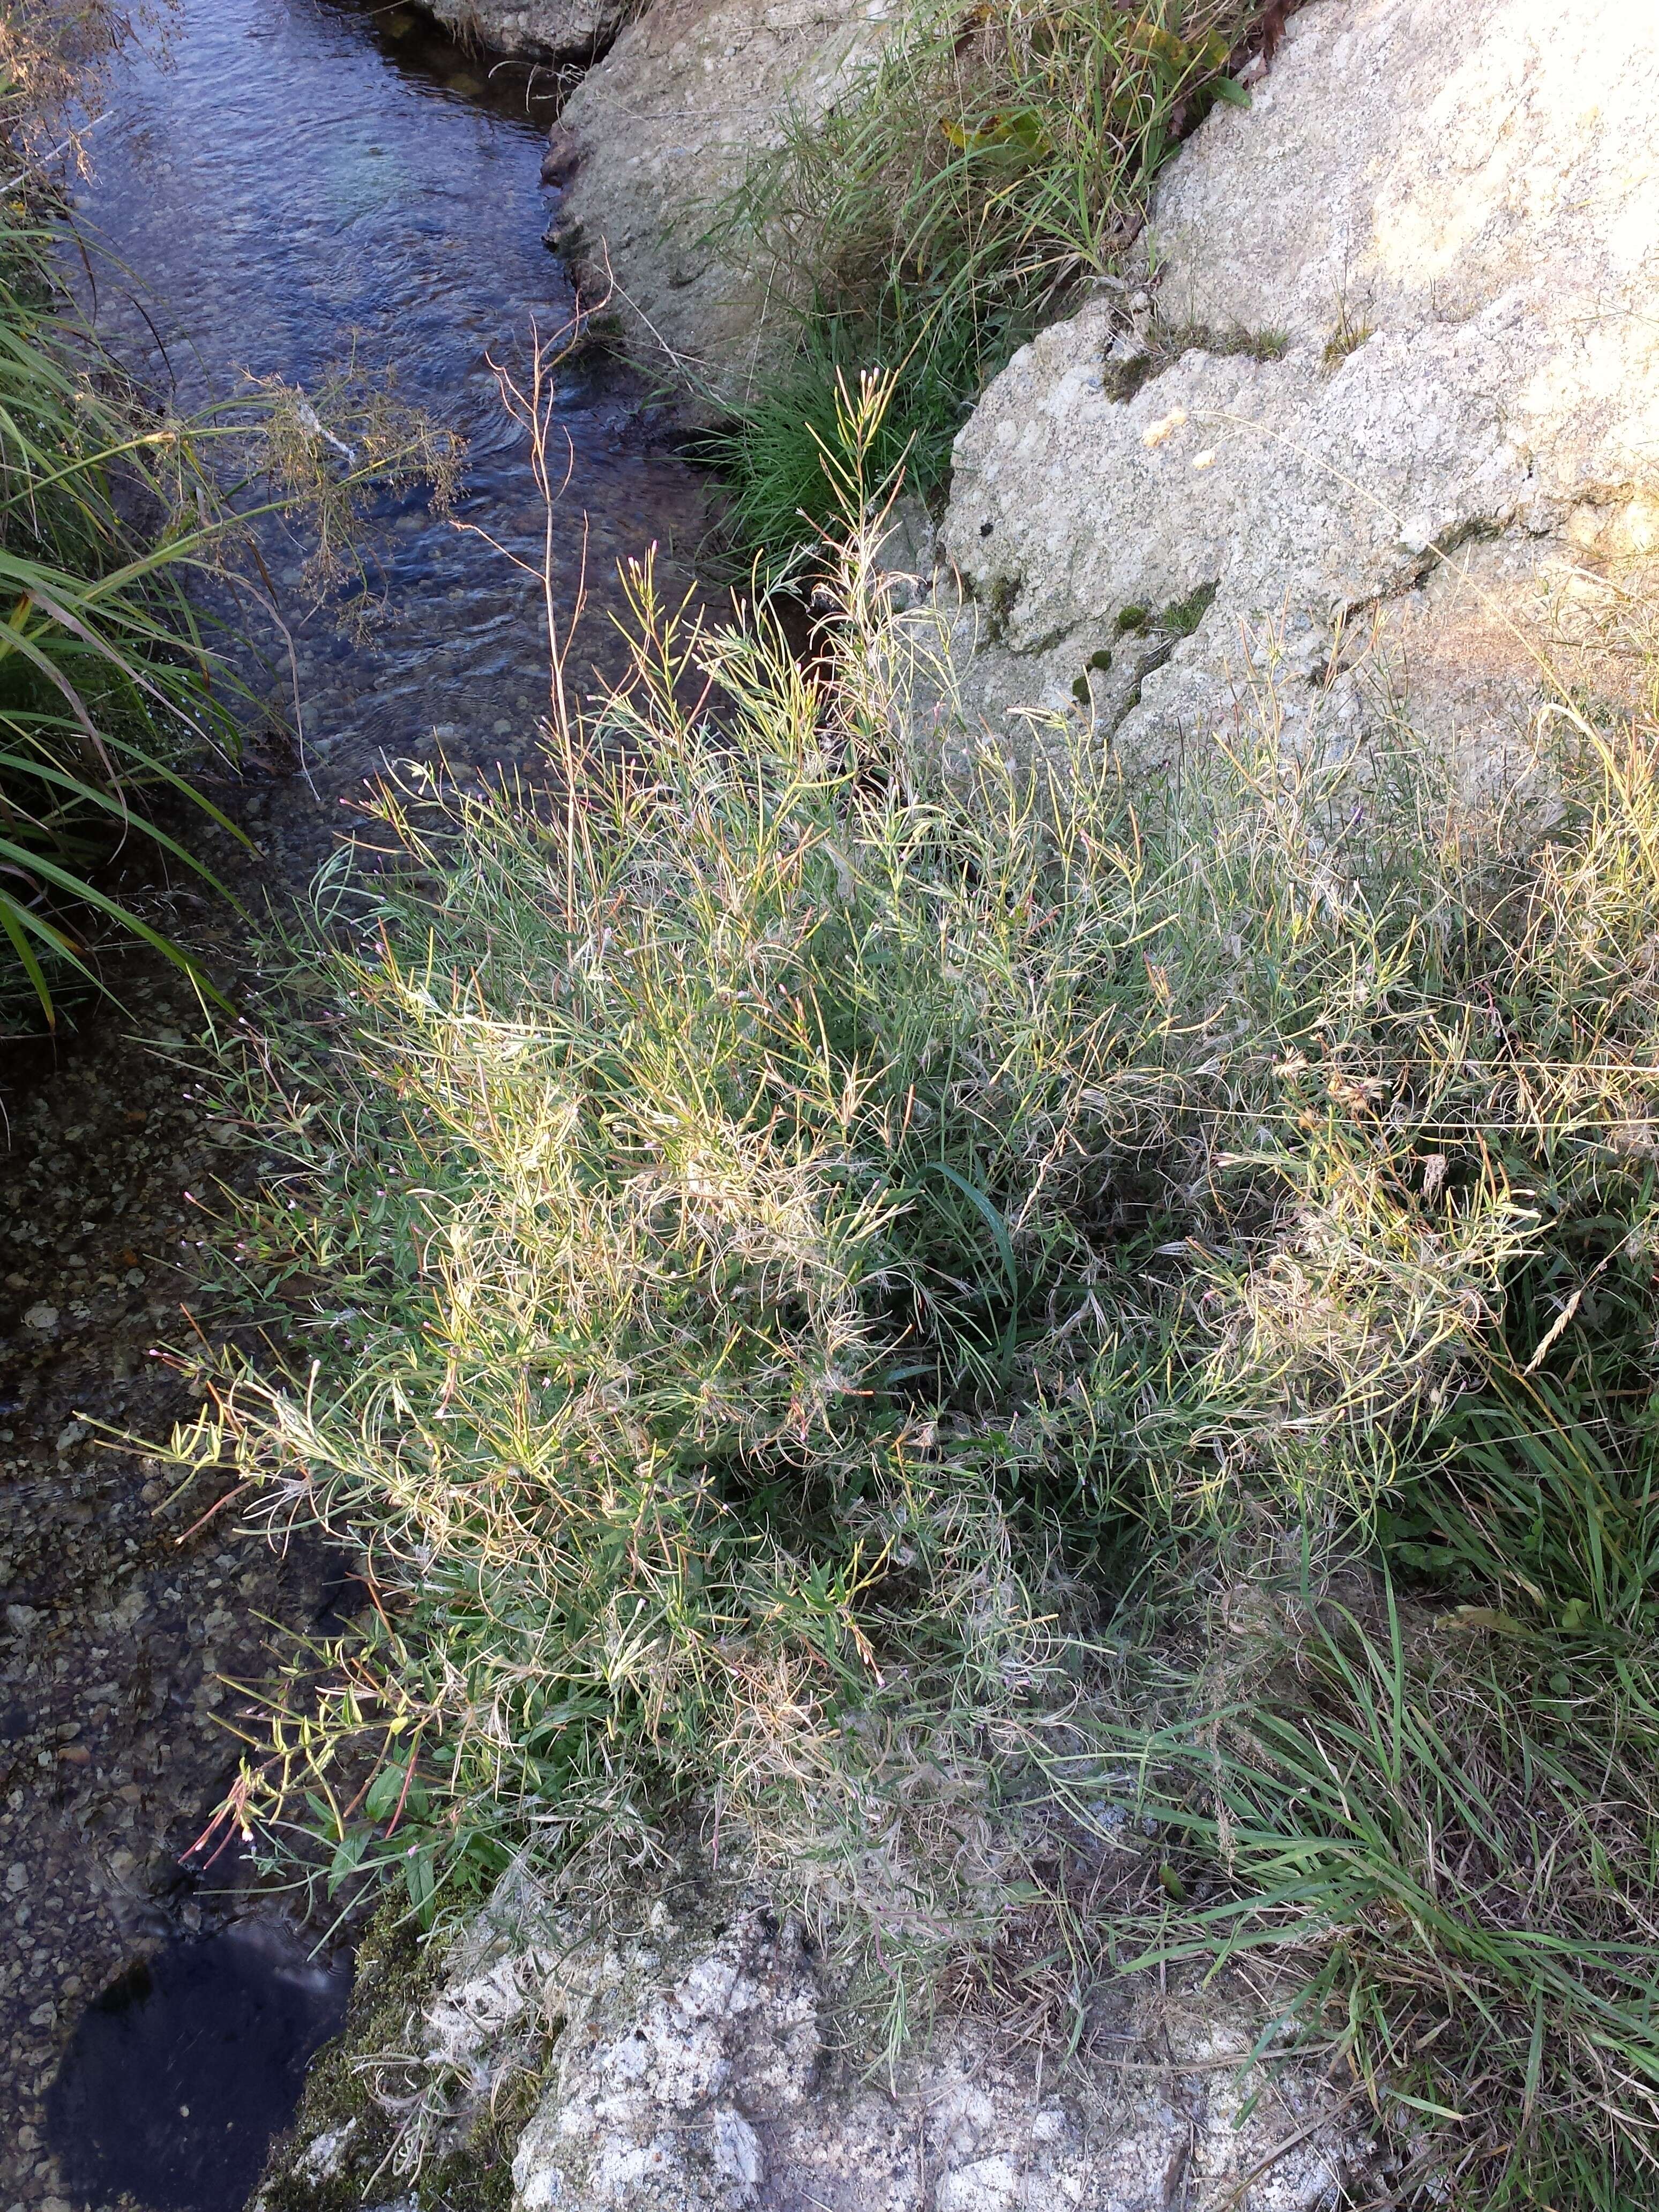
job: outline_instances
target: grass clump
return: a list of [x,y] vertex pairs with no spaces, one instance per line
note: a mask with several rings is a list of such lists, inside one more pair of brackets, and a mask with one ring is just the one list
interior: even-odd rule
[[1175,0],[1135,10],[1097,0],[998,0],[964,20],[959,9],[915,7],[868,72],[821,120],[790,124],[782,149],[754,162],[717,227],[728,241],[774,271],[777,295],[799,303],[801,336],[793,357],[712,448],[733,480],[735,530],[744,544],[784,556],[832,515],[817,442],[835,429],[836,383],[869,368],[902,371],[883,434],[884,459],[906,458],[912,489],[929,499],[944,485],[951,441],[981,387],[1044,321],[1062,310],[1083,280],[1114,272],[1137,230],[1146,188],[1181,137],[1217,98],[1246,99],[1226,72],[1263,10],[1248,0]]
[[101,375],[64,325],[51,263],[53,231],[14,193],[0,205],[0,569],[9,610],[0,626],[0,1019],[55,1018],[53,989],[66,972],[88,973],[82,939],[88,920],[110,924],[182,959],[160,933],[98,885],[99,863],[131,835],[191,866],[155,811],[155,799],[182,800],[217,814],[180,774],[180,764],[210,744],[230,750],[236,738],[224,690],[207,682],[208,656],[173,562],[132,520],[150,485],[167,471],[155,432],[113,378]]
[[[110,864],[129,844],[211,883],[191,829],[231,826],[201,787],[204,769],[222,768],[239,750],[237,709],[247,698],[202,610],[204,585],[234,584],[242,602],[275,615],[253,531],[260,517],[279,511],[313,538],[307,579],[320,598],[345,595],[366,580],[356,544],[368,486],[426,481],[441,505],[453,493],[460,446],[349,362],[304,393],[276,380],[256,380],[189,419],[147,401],[76,315],[59,275],[58,257],[77,241],[61,201],[33,168],[30,149],[131,27],[119,11],[99,5],[72,10],[23,7],[0,27],[0,145],[20,168],[0,196],[0,577],[7,611],[0,620],[0,1030],[55,1025],[65,993],[97,981],[100,942],[138,939],[206,983],[190,956],[106,885]],[[360,589],[348,618],[368,604]]]
[[[1025,1966],[1085,2020],[1097,1979],[1138,1964],[1192,1976],[1237,1962],[1445,2198],[1613,2205],[1650,2186],[1659,2068],[1652,1352],[1659,728],[1570,717],[1549,801],[1473,807],[1414,743],[1292,757],[1271,717],[1161,793],[1135,793],[1064,728],[1024,767],[980,748],[951,775],[904,737],[919,632],[888,606],[863,532],[844,556],[823,659],[803,668],[759,614],[688,635],[638,574],[633,674],[584,718],[552,712],[552,791],[443,798],[414,781],[379,804],[379,854],[333,870],[280,1019],[227,1047],[223,1085],[260,1146],[262,1187],[228,1207],[222,1246],[234,1310],[279,1325],[284,1354],[201,1356],[204,1413],[174,1457],[240,1468],[274,1528],[319,1522],[356,1547],[372,1602],[250,1757],[233,1809],[255,1828],[322,1836],[336,1875],[384,1864],[424,1916],[488,1883],[514,1853],[626,1869],[674,1820],[703,1823],[817,1911],[901,2014],[971,1956],[1003,1994]],[[848,450],[870,449],[870,406],[839,426]]]
[[1265,363],[1282,359],[1289,349],[1288,335],[1279,330],[1252,331],[1242,326],[1221,327],[1188,321],[1174,322],[1155,318],[1139,348],[1121,358],[1109,356],[1103,366],[1103,387],[1108,398],[1123,403],[1130,399],[1148,382],[1176,363],[1189,349],[1225,357],[1246,357]]
[[1346,298],[1338,297],[1335,326],[1322,349],[1322,364],[1328,372],[1335,370],[1374,335],[1374,325],[1352,314]]
[[[166,9],[127,10],[108,0],[16,0],[0,21],[0,151],[15,173],[0,192],[0,576],[10,610],[0,623],[0,1030],[55,1026],[65,995],[99,983],[99,940],[140,939],[211,988],[189,954],[106,887],[109,866],[132,841],[160,871],[171,863],[210,883],[191,829],[231,825],[200,787],[204,770],[234,759],[245,693],[201,611],[204,585],[224,585],[272,617],[268,571],[252,533],[261,517],[278,511],[312,534],[306,580],[321,599],[367,585],[357,540],[368,486],[426,481],[441,507],[454,493],[460,445],[350,360],[306,393],[276,379],[256,380],[190,419],[149,402],[76,316],[58,265],[66,250],[86,251],[46,167],[60,155],[87,169],[85,112],[112,57],[140,27],[165,31]],[[359,622],[374,610],[361,587],[345,613]]]
[[1175,638],[1182,638],[1194,635],[1215,598],[1218,586],[1215,580],[1200,585],[1184,597],[1168,605],[1158,617],[1158,626],[1167,635]]
[[[55,1023],[64,979],[90,975],[86,938],[100,925],[139,938],[189,968],[186,956],[96,880],[111,853],[135,836],[165,858],[196,866],[160,818],[179,801],[222,819],[179,771],[207,745],[233,750],[236,734],[224,688],[211,685],[201,635],[172,561],[147,527],[161,507],[158,488],[179,459],[160,453],[155,428],[112,367],[72,325],[53,258],[67,233],[57,196],[42,183],[35,163],[131,27],[125,11],[98,0],[69,9],[21,0],[0,25],[0,156],[15,173],[0,194],[0,569],[9,611],[0,628],[0,1031]],[[71,124],[59,151],[84,164],[82,136]]]
[[[1420,2185],[1456,2175],[1470,2202],[1617,2207],[1650,2186],[1659,2061],[1650,2014],[1659,1964],[1652,1918],[1659,1799],[1659,1672],[1650,1599],[1656,1499],[1651,1424],[1608,1395],[1526,1383],[1510,1373],[1471,1387],[1390,1495],[1364,1569],[1315,1560],[1307,1544],[1214,1565],[1207,1654],[1196,1675],[1171,1674],[1155,1642],[1138,1686],[1146,1704],[1134,1740],[1164,1761],[1159,1790],[1181,1913],[1170,1915],[1139,1957],[1176,1971],[1246,1956],[1290,1972],[1298,2019],[1324,2026],[1354,2095],[1409,2135],[1413,2114],[1425,2119],[1410,2163]],[[1170,1719],[1161,1737],[1144,1723],[1163,1697]]]

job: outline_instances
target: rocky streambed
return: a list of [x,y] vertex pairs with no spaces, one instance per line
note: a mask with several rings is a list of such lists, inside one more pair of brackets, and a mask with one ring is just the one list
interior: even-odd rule
[[[94,1423],[149,1434],[177,1418],[179,1397],[150,1349],[181,1327],[180,1303],[193,1294],[186,1188],[211,1188],[218,1146],[179,1071],[157,1055],[166,1039],[181,1041],[195,1006],[164,984],[134,982],[129,1024],[148,1039],[85,1038],[12,1096],[0,1243],[7,1321],[0,1439],[0,1574],[5,1601],[0,1659],[0,1842],[7,1929],[0,1972],[0,2186],[9,2204],[51,2204],[66,2187],[47,2142],[46,2098],[65,2047],[89,2002],[170,1941],[204,1939],[246,1910],[234,1860],[200,1883],[185,1856],[235,1761],[223,1722],[237,1703],[226,1681],[255,1682],[272,1672],[271,1623],[313,1624],[336,1597],[339,1564],[302,1543],[282,1554],[240,1535],[209,1489],[169,1504],[174,1485],[134,1452],[106,1448]],[[187,2116],[173,2112],[182,2162],[199,2150]]]

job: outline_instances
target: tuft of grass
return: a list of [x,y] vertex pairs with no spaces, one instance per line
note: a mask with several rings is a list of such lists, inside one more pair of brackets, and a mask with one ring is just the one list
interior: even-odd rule
[[1336,324],[1322,350],[1322,363],[1327,371],[1333,371],[1367,342],[1374,333],[1373,325],[1352,317],[1346,297],[1338,301]]
[[1159,628],[1168,635],[1177,638],[1191,635],[1197,629],[1215,598],[1218,586],[1215,580],[1199,585],[1181,599],[1170,602],[1158,617]]
[[210,658],[170,552],[129,520],[166,471],[157,433],[64,326],[50,259],[55,234],[12,192],[0,206],[0,579],[8,610],[0,623],[0,934],[10,958],[4,1010],[55,1019],[54,988],[65,972],[91,975],[82,939],[88,918],[133,934],[188,968],[188,957],[98,885],[99,864],[131,836],[192,868],[195,864],[154,810],[156,799],[193,805],[222,823],[222,817],[185,778],[180,763],[209,745],[232,751],[236,736],[226,686],[209,681]]
[[924,3],[914,8],[866,77],[820,121],[789,123],[782,148],[756,161],[716,222],[716,234],[775,272],[777,295],[799,303],[801,337],[794,358],[769,390],[744,406],[715,448],[736,483],[735,526],[745,546],[784,559],[832,518],[834,503],[817,462],[817,441],[835,424],[836,379],[868,368],[896,373],[896,392],[883,438],[908,464],[913,489],[929,497],[942,485],[964,410],[1017,348],[1069,302],[1081,282],[1115,271],[1137,232],[1147,187],[1169,154],[1217,98],[1247,100],[1226,71],[1263,9],[1250,0],[1182,0],[1135,12],[1098,0],[995,0],[965,25],[959,10]]
[[126,9],[117,0],[76,0],[71,7],[53,0],[11,0],[0,23],[0,136],[26,169],[52,143],[84,166],[87,116],[104,86],[108,59],[131,36],[136,22],[166,30],[167,4]]
[[131,841],[213,883],[188,834],[191,817],[232,827],[191,777],[206,759],[234,760],[239,744],[236,709],[246,697],[198,608],[203,584],[235,574],[257,604],[263,568],[251,534],[260,516],[277,510],[313,534],[307,579],[320,599],[359,588],[348,616],[369,605],[356,538],[368,486],[426,480],[441,504],[453,492],[460,447],[349,362],[306,394],[272,380],[258,382],[190,421],[149,406],[69,312],[54,261],[70,234],[27,175],[0,200],[0,1020],[15,1028],[57,1022],[66,984],[96,985],[95,938],[137,938],[209,985],[186,952],[103,886],[109,861]]
[[1273,329],[1253,331],[1242,326],[1223,327],[1190,322],[1173,323],[1155,319],[1139,349],[1124,358],[1108,358],[1103,369],[1103,387],[1109,398],[1123,403],[1131,398],[1147,383],[1193,349],[1223,356],[1244,356],[1263,362],[1281,360],[1290,347],[1287,333]]
[[384,1866],[425,1918],[484,1886],[516,1851],[619,1881],[674,1820],[703,1821],[818,1920],[900,2030],[980,1970],[1004,2013],[1085,2015],[1095,1981],[1137,1965],[1191,1977],[1248,1964],[1266,2009],[1323,2051],[1443,2198],[1612,2205],[1651,2191],[1659,2051],[1655,1598],[1653,1069],[1659,1065],[1659,726],[1564,712],[1547,785],[1477,807],[1413,738],[1292,752],[1265,696],[1240,742],[1139,793],[1062,724],[1024,765],[965,736],[951,768],[908,733],[927,617],[896,612],[878,571],[878,386],[836,426],[851,533],[818,659],[796,662],[763,610],[690,633],[635,571],[635,663],[617,690],[578,711],[551,694],[548,788],[449,796],[414,778],[379,802],[379,854],[336,864],[264,1033],[228,1036],[216,1081],[264,1165],[254,1191],[223,1201],[224,1306],[282,1347],[191,1355],[204,1412],[171,1447],[179,1468],[234,1464],[273,1529],[316,1522],[356,1548],[371,1602],[252,1741],[230,1810],[270,1841],[320,1840],[330,1879]]
[[[44,168],[61,154],[86,168],[84,114],[110,56],[133,33],[136,18],[112,0],[15,0],[0,21],[0,150],[15,173],[0,190],[0,579],[9,611],[0,621],[0,1024],[9,1029],[56,1025],[66,993],[100,988],[97,939],[138,939],[212,989],[190,955],[105,887],[108,866],[129,842],[212,883],[189,834],[204,816],[223,831],[232,826],[191,779],[209,758],[234,759],[244,694],[198,609],[201,585],[230,580],[282,629],[253,531],[260,518],[277,511],[313,534],[307,579],[320,599],[360,587],[345,617],[362,623],[374,612],[356,539],[368,486],[427,481],[440,507],[453,495],[461,446],[349,361],[307,393],[263,379],[186,421],[147,402],[75,316],[58,274],[58,257],[78,238]],[[164,31],[167,14],[138,9],[136,21]]]
[[1469,1392],[1390,1498],[1374,1566],[1346,1580],[1285,1559],[1223,1575],[1216,1600],[1222,1616],[1197,1700],[1190,1680],[1175,1687],[1188,1712],[1161,1737],[1141,1724],[1126,1733],[1156,1767],[1170,1863],[1202,1908],[1165,1918],[1139,1957],[1170,1970],[1250,1956],[1291,1972],[1299,2027],[1326,2039],[1380,2115],[1429,2123],[1415,2149],[1415,2179],[1455,2171],[1471,2203],[1619,2206],[1650,2187],[1659,2097],[1655,1834],[1659,1834],[1659,1655],[1653,1586],[1659,1483],[1650,1417],[1601,1393],[1577,1396],[1511,1374]]
[[957,325],[918,335],[902,317],[878,313],[873,320],[825,307],[805,322],[793,358],[744,407],[738,419],[703,436],[700,449],[726,479],[723,529],[746,556],[762,556],[764,573],[775,580],[787,574],[805,548],[817,551],[836,513],[836,475],[853,459],[842,441],[846,416],[844,394],[863,368],[891,361],[902,367],[867,459],[877,480],[889,481],[902,470],[911,491],[930,504],[939,500],[948,477],[950,446],[982,380],[983,365],[972,331]]

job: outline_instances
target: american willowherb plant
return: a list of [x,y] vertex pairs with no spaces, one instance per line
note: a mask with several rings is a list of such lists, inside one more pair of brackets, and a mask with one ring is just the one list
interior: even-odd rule
[[[1412,737],[1291,756],[1265,698],[1249,740],[1145,793],[1074,735],[1024,761],[958,727],[948,770],[917,697],[950,693],[927,614],[896,612],[876,562],[884,502],[869,465],[884,389],[842,397],[839,610],[803,665],[761,611],[689,626],[637,571],[632,672],[591,707],[550,688],[546,785],[453,797],[411,771],[379,802],[376,866],[342,855],[293,958],[304,997],[227,1041],[216,1083],[264,1164],[256,1194],[224,1201],[226,1308],[271,1329],[273,1349],[196,1357],[204,1414],[171,1448],[180,1467],[236,1469],[270,1526],[321,1525],[356,1549],[370,1601],[353,1632],[297,1668],[274,1732],[258,1723],[232,1811],[256,1833],[322,1838],[332,1874],[396,1867],[426,1915],[526,1850],[560,1866],[649,1851],[672,1819],[699,1820],[868,1955],[901,2010],[969,1954],[993,1970],[1018,1939],[1080,2007],[1105,1964],[1273,1965],[1272,2002],[1348,2068],[1354,2096],[1484,2185],[1644,2172],[1658,2065],[1651,1863],[1631,1856],[1656,1805],[1651,1455],[1636,1398],[1654,1335],[1650,1086],[1659,1059],[1659,733],[1644,720],[1569,721],[1550,810],[1473,808]],[[546,391],[511,392],[550,495]]]

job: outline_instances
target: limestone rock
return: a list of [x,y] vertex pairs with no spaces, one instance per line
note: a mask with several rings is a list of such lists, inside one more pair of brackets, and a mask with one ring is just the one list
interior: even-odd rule
[[638,12],[640,0],[526,0],[520,5],[510,0],[416,0],[449,29],[505,53],[546,62],[581,64],[605,53],[630,17]]
[[807,2101],[822,2057],[818,1989],[798,1930],[783,1929],[762,1906],[740,1909],[723,1928],[685,1930],[659,1902],[641,1936],[572,1949],[558,1969],[566,2022],[556,2049],[556,2080],[520,2140],[513,2172],[521,2212],[747,2206],[755,2203],[768,2163],[760,2130],[785,2130]]
[[1594,650],[1622,569],[1659,554],[1659,10],[1619,1],[1314,0],[1296,15],[1249,111],[1218,106],[1157,191],[1150,226],[1163,356],[1135,391],[1121,306],[1104,295],[1019,352],[960,434],[944,545],[971,594],[967,703],[994,720],[1019,708],[1097,714],[1132,757],[1154,763],[1231,727],[1246,698],[1290,725],[1358,726],[1402,696],[1413,720],[1452,749],[1486,759],[1523,740],[1540,693],[1539,649],[1565,653],[1575,678],[1617,690],[1617,660]]
[[593,293],[609,289],[642,356],[671,364],[682,383],[703,394],[714,412],[781,354],[790,340],[789,308],[769,270],[745,261],[741,246],[708,236],[720,201],[740,180],[749,159],[781,143],[791,112],[815,119],[878,45],[897,3],[894,0],[659,0],[578,87],[561,118],[577,165],[557,225]]
[[[515,1873],[459,1944],[410,2050],[423,2050],[424,2092],[398,2072],[404,2142],[418,2124],[422,2169],[442,2173],[450,2201],[465,2201],[473,2129],[517,2111],[514,2212],[1159,2212],[1176,2202],[1196,2212],[1330,2212],[1380,2179],[1374,2152],[1322,2075],[1294,2060],[1249,2063],[1260,2020],[1235,1999],[1145,1996],[1115,2015],[1091,2061],[1060,2071],[1006,2049],[982,2020],[945,2026],[924,2054],[875,2081],[841,2045],[833,1978],[796,1923],[771,1911],[764,1895],[686,1866],[641,1892],[629,1917],[611,1904],[586,1923]],[[288,2208],[358,2201],[310,2186],[343,2155],[337,2122],[329,2141],[293,2147],[282,2202]],[[374,2140],[363,2156],[405,2174],[414,2169],[404,2148]],[[353,2051],[350,2070],[377,2078],[374,2052]]]

